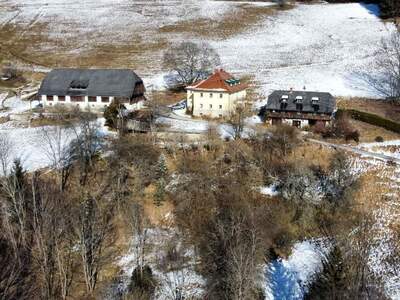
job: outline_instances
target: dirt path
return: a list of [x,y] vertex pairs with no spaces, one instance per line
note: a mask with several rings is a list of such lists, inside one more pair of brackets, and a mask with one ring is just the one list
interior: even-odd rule
[[335,144],[317,140],[313,139],[307,139],[308,141],[328,147],[335,149],[338,149],[356,154],[367,157],[379,159],[381,160],[394,162],[399,165],[400,165],[400,159],[390,156],[384,154],[371,152],[359,149],[360,148],[352,147],[353,146]]

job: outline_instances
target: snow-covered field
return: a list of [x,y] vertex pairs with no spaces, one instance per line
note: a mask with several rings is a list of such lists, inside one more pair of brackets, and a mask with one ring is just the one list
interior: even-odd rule
[[383,23],[373,14],[362,5],[357,3],[350,4],[336,4],[298,5],[293,9],[268,18],[252,31],[225,41],[220,41],[212,43],[222,55],[224,64],[236,72],[253,74],[260,85],[263,92],[267,94],[274,89],[303,89],[304,85],[308,90],[328,91],[335,95],[350,96],[374,96],[373,92],[366,90],[354,79],[353,72],[358,69],[365,69],[374,53],[375,48],[383,37],[387,36],[392,27]]
[[[262,95],[267,95],[272,89],[286,89],[290,88],[314,90],[331,92],[335,95],[350,96],[376,96],[374,92],[366,89],[354,76],[353,71],[360,69],[366,69],[380,40],[392,31],[392,26],[383,22],[375,15],[374,7],[356,3],[346,4],[315,4],[311,5],[297,4],[293,9],[268,15],[239,34],[227,37],[206,37],[193,34],[190,27],[184,32],[160,32],[159,28],[185,21],[207,20],[216,24],[226,17],[232,17],[236,11],[244,9],[241,2],[202,0],[132,0],[98,0],[73,1],[57,0],[50,1],[40,0],[0,0],[0,25],[15,25],[23,27],[23,35],[35,34],[30,31],[36,23],[50,24],[42,30],[52,39],[60,41],[53,44],[37,44],[32,51],[48,51],[51,46],[57,50],[57,45],[66,45],[77,58],[85,50],[110,44],[114,46],[125,45],[133,41],[162,40],[172,43],[177,41],[194,39],[207,40],[218,50],[223,62],[223,67],[237,74],[255,76],[256,86]],[[147,84],[156,87],[162,86],[162,76],[167,71],[162,68],[161,60],[162,49],[157,46],[153,53],[146,52],[149,57],[134,66],[145,79]],[[128,62],[142,53],[138,52],[123,51],[115,54],[123,57],[117,61]],[[271,5],[271,3],[247,2],[251,6]],[[73,44],[65,43],[72,40]]]
[[[71,141],[76,138],[77,132],[74,130],[61,128],[54,126],[29,127],[29,121],[11,121],[0,124],[0,138],[4,137],[10,141],[11,148],[10,152],[9,161],[11,162],[16,159],[20,159],[23,166],[26,170],[31,171],[50,166],[53,161],[50,143],[58,143],[63,148],[67,148]],[[5,110],[0,111],[0,117],[17,117],[21,114],[28,112],[35,104],[35,102],[23,101],[17,97],[8,98],[4,103]],[[104,125],[105,121],[102,117],[94,122],[97,122],[100,134],[105,135],[111,134]]]

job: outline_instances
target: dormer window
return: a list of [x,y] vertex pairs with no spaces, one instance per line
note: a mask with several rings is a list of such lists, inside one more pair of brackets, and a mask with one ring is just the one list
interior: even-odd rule
[[312,97],[311,100],[311,102],[314,112],[318,112],[319,110],[319,97]]
[[282,101],[280,105],[280,108],[281,110],[285,110],[287,106],[287,102],[286,101]]
[[87,88],[89,84],[89,80],[85,79],[86,80],[73,80],[70,84],[70,89],[81,90],[87,89]]
[[303,97],[301,96],[296,96],[295,101],[297,103],[302,103],[303,99]]
[[287,101],[289,97],[288,95],[282,95],[281,100],[282,103],[287,103]]
[[296,103],[296,110],[301,111],[302,111],[303,107],[303,104],[301,103]]

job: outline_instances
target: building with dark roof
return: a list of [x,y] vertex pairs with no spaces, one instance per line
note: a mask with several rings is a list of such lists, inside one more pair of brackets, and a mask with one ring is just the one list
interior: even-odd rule
[[135,107],[139,101],[145,100],[144,94],[145,90],[142,79],[132,70],[124,69],[53,69],[43,80],[38,93],[39,98],[44,106],[52,106],[56,104],[78,106],[82,108],[95,108],[93,109],[103,108],[108,105],[114,100],[124,104],[128,109]]
[[232,75],[222,69],[217,69],[211,76],[206,79],[197,82],[186,88],[187,92],[187,101],[188,109],[192,111],[193,115],[198,116],[206,116],[215,118],[227,116],[235,111],[236,106],[246,98],[246,90],[248,86]]
[[295,91],[291,90],[287,91],[279,90],[273,92],[268,98],[267,104],[261,108],[261,113],[266,121],[273,125],[283,123],[289,124],[297,127],[312,126],[317,123],[326,124],[332,120],[336,109],[336,100],[330,93],[307,91]]

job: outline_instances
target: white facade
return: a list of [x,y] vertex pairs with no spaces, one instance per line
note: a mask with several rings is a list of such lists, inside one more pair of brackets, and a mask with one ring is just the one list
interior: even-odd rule
[[[42,95],[40,99],[43,107],[49,107],[57,105],[64,105],[70,107],[78,107],[84,110],[86,109],[102,111],[109,105],[111,104],[115,97],[104,97],[98,96],[94,97],[90,97],[90,102],[88,96],[79,96],[80,101],[71,101],[71,96],[64,96],[62,97],[54,95],[55,96],[50,96]],[[124,103],[124,106],[129,110],[141,109],[143,105],[142,100],[137,103],[130,104],[128,103]]]
[[188,109],[191,110],[194,116],[205,116],[213,118],[217,118],[229,116],[230,114],[235,112],[235,108],[246,98],[246,89],[235,93],[230,93],[224,90],[199,90],[187,89],[187,101]]

